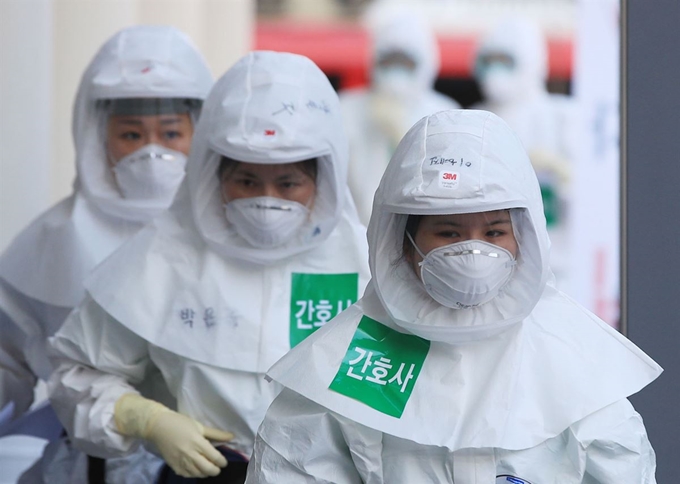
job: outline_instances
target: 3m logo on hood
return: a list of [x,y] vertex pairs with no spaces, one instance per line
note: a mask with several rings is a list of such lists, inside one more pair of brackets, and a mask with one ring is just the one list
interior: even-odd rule
[[458,185],[460,176],[458,172],[441,171],[439,174],[439,187],[446,189],[455,189]]
[[530,481],[520,478],[514,476],[506,475],[499,475],[496,479],[496,484],[532,484]]

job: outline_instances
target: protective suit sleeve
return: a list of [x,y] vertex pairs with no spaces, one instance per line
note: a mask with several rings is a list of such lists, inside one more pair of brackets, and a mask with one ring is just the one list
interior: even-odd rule
[[37,380],[26,359],[23,349],[28,343],[28,336],[15,325],[6,312],[0,308],[0,408],[14,401],[14,417],[18,417],[29,409],[33,401],[33,390]]
[[366,428],[348,420],[288,389],[284,389],[271,405],[258,431],[253,454],[248,469],[247,484],[260,484],[290,482],[302,483],[375,484],[382,482],[382,472],[380,459],[382,442],[380,433]]
[[0,408],[12,401],[15,407],[14,416],[18,417],[27,411],[33,402],[35,385],[38,379],[46,379],[52,371],[52,367],[46,356],[47,337],[56,331],[69,313],[70,308],[51,305],[32,298],[16,289],[0,277]]
[[632,484],[656,484],[655,473],[656,467],[655,454],[648,439],[641,416],[635,411],[628,400],[622,400],[595,413],[572,426],[572,431],[585,454],[580,463],[585,466],[584,483],[613,484],[627,483]]
[[117,430],[114,420],[114,407],[117,400],[125,393],[139,393],[135,387],[141,383],[150,366],[147,342],[120,324],[88,296],[81,305],[70,314],[63,326],[51,340],[53,362],[56,368],[48,383],[49,396],[53,407],[76,447],[91,455],[106,458],[116,457],[130,453],[137,448],[141,440],[137,438],[124,436]]

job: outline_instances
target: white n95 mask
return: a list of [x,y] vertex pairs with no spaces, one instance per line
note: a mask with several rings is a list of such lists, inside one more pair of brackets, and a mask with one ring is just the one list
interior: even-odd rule
[[297,202],[266,196],[236,199],[225,204],[225,212],[227,220],[233,225],[238,234],[256,248],[272,248],[285,244],[295,235],[307,220],[310,212],[307,207]]
[[174,197],[184,177],[187,158],[183,153],[166,148],[160,145],[149,144],[122,158],[113,168],[117,183],[122,194],[125,199],[164,201],[169,205]]
[[378,89],[392,95],[401,96],[405,96],[412,95],[414,91],[418,91],[417,81],[413,70],[404,67],[396,66],[390,67],[376,68],[373,74],[373,83]]
[[471,240],[459,242],[437,248],[424,255],[416,245],[409,233],[406,234],[416,250],[423,259],[419,264],[421,279],[428,294],[436,301],[444,306],[455,309],[463,309],[481,305],[493,299],[511,278],[517,261],[507,249],[479,240]]

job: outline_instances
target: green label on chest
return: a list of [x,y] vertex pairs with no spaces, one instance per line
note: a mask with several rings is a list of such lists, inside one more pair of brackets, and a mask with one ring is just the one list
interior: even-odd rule
[[358,273],[336,274],[314,274],[292,273],[290,316],[290,343],[291,349],[335,316],[356,302],[358,298]]
[[329,389],[359,401],[381,412],[394,417],[400,418],[409,399],[430,347],[429,341],[419,337],[398,332],[364,315],[359,324],[340,367]]

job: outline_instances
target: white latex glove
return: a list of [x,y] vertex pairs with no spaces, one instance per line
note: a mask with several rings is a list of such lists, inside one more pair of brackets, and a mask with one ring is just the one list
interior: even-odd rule
[[233,438],[233,434],[221,430],[205,427],[194,419],[173,411],[161,404],[132,393],[128,393],[120,397],[115,404],[114,419],[118,431],[123,435],[148,440],[155,445],[168,465],[181,477],[201,477],[216,476],[228,463],[226,459],[209,441],[227,442]]

